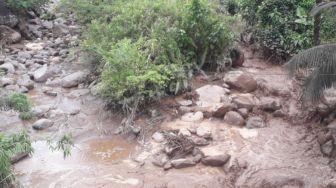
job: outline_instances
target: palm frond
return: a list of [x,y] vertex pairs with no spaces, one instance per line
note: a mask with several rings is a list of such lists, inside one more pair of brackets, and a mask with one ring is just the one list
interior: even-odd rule
[[332,8],[336,8],[336,2],[324,2],[322,3],[321,3],[316,6],[311,10],[310,15],[313,17],[320,13],[322,13],[320,12],[326,9]]
[[307,76],[304,84],[303,93],[305,98],[313,101],[314,102],[320,99],[323,93],[324,89],[331,88],[336,81],[336,44],[330,44],[326,45],[322,45],[311,48],[300,53],[295,56],[286,64],[285,63],[285,67],[289,72],[290,76],[294,76],[294,74],[302,70],[306,70],[310,71],[309,75]]

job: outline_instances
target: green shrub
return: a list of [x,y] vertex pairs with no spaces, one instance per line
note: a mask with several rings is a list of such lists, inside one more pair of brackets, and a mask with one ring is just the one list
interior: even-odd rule
[[20,112],[19,117],[20,119],[25,121],[28,120],[33,120],[31,119],[35,118],[35,114],[33,112],[29,111],[27,112]]
[[47,2],[47,0],[5,0],[6,3],[9,8],[16,10],[26,10],[39,7],[43,5],[43,4]]
[[18,134],[6,135],[0,132],[0,179],[1,179],[0,183],[0,187],[12,187],[15,178],[12,172],[11,161],[11,157],[12,157],[17,154],[24,153],[29,152],[27,153],[32,153],[33,149],[31,145],[31,141],[29,137],[26,132],[22,132]]
[[27,96],[21,93],[13,92],[9,94],[8,94],[5,99],[8,106],[13,109],[20,112],[26,112],[30,111],[31,107],[31,105],[30,101],[29,101]]
[[124,107],[125,112],[167,94],[175,94],[190,87],[189,80],[195,71],[205,67],[216,66],[218,61],[225,55],[233,40],[233,35],[226,25],[223,15],[219,15],[208,1],[202,0],[183,1],[171,0],[145,0],[141,1],[131,0],[124,1],[120,0],[110,1],[73,0],[65,3],[75,10],[78,18],[88,24],[88,30],[86,34],[85,47],[95,52],[101,56],[105,63],[102,75],[102,94],[107,100],[109,104],[115,107]]
[[8,94],[3,97],[2,96],[3,100],[2,101],[0,97],[0,105],[2,105],[4,107],[8,107],[19,112],[20,112],[19,117],[20,119],[25,120],[30,120],[34,118],[35,116],[31,110],[31,108],[32,106],[30,101],[26,95],[21,93],[13,92]]

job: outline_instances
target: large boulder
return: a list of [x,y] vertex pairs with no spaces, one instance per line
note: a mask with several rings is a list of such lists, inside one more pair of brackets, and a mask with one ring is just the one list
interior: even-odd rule
[[4,25],[12,28],[16,26],[17,25],[19,20],[18,20],[17,16],[12,13],[5,5],[5,1],[3,0],[1,0],[0,3],[0,25]]
[[281,109],[281,104],[279,99],[271,97],[261,97],[260,100],[260,108],[267,111],[275,111]]
[[235,125],[240,126],[244,125],[245,121],[243,117],[237,112],[233,111],[229,111],[229,113],[228,111],[224,117],[224,122],[231,125]]
[[34,88],[34,82],[30,79],[29,74],[28,76],[27,74],[22,76],[18,79],[17,83],[19,86],[23,86],[30,90]]
[[4,70],[8,73],[14,73],[15,72],[15,68],[13,64],[9,63],[5,63],[1,65],[0,64],[0,69],[3,70]]
[[231,71],[227,73],[226,74],[224,78],[224,82],[231,86],[233,88],[239,90],[237,91],[246,92],[252,92],[256,90],[257,88],[257,82],[254,78],[254,77],[247,73],[245,73],[241,71]]
[[35,71],[33,75],[34,79],[34,81],[39,82],[45,82],[48,78],[52,76],[52,72],[49,70],[47,65],[45,65]]
[[64,77],[61,81],[61,86],[65,88],[69,88],[78,86],[79,84],[83,83],[88,75],[88,74],[82,71],[77,71],[79,72],[76,72]]
[[227,162],[229,161],[230,157],[230,155],[226,154],[222,154],[224,155],[208,156],[205,157],[201,159],[203,160],[201,160],[202,164],[209,166],[222,166]]
[[256,97],[253,95],[248,93],[246,94],[241,94],[233,95],[233,99],[232,102],[237,105],[238,108],[245,108],[249,110],[250,110],[255,106],[257,105],[258,101]]
[[214,85],[206,85],[202,87],[197,89],[196,88],[196,93],[197,93],[199,97],[197,103],[198,106],[203,107],[211,107],[217,105],[222,102],[223,99],[226,95],[226,89],[222,87]]
[[20,41],[21,39],[21,34],[18,32],[14,30],[9,27],[4,25],[0,25],[0,40],[2,40],[9,44],[16,43]]
[[54,122],[48,119],[41,119],[37,121],[31,126],[36,130],[43,130],[50,127],[54,124]]

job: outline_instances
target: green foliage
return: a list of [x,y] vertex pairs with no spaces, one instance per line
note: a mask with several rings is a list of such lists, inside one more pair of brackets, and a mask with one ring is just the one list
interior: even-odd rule
[[315,2],[314,0],[259,0],[255,1],[247,0],[239,0],[239,4],[241,7],[243,17],[246,21],[255,38],[259,44],[266,53],[265,55],[275,55],[278,57],[286,58],[304,49],[311,47],[313,43],[313,23],[312,18],[308,15]]
[[321,39],[322,43],[336,43],[336,26],[335,28],[336,22],[336,8],[333,9],[325,11],[322,15],[321,26]]
[[12,184],[14,180],[14,177],[12,172],[11,161],[11,157],[15,156],[16,154],[27,153],[32,153],[33,149],[32,148],[30,139],[26,132],[22,132],[18,134],[7,135],[0,133],[0,183],[0,187],[11,187]]
[[33,112],[29,111],[27,112],[20,112],[19,117],[20,119],[25,121],[29,120],[33,120],[31,119],[35,118],[35,114]]
[[26,95],[21,93],[13,92],[6,95],[2,101],[0,98],[0,106],[7,106],[12,109],[17,111],[20,112],[19,118],[23,120],[30,120],[34,118],[35,116],[31,111],[31,107],[32,107],[31,103]]
[[63,151],[63,157],[65,158],[71,155],[71,150],[74,146],[73,138],[71,133],[68,133],[64,135],[55,143],[50,139],[47,141],[48,146],[49,144],[49,149],[52,151]]
[[8,106],[13,109],[20,112],[25,112],[30,111],[31,107],[31,105],[30,101],[29,101],[27,96],[21,93],[15,92],[11,92],[13,93],[8,94],[5,99]]
[[8,7],[13,9],[16,10],[26,10],[39,7],[43,5],[48,0],[5,0]]
[[113,107],[122,107],[126,112],[136,107],[158,98],[168,93],[177,93],[189,87],[189,80],[195,70],[199,70],[206,65],[216,64],[217,60],[225,53],[232,43],[233,35],[226,25],[222,16],[216,13],[215,9],[205,0],[180,1],[174,0],[145,0],[141,1],[131,0],[100,1],[96,0],[75,0],[64,3],[76,11],[78,19],[88,24],[88,31],[86,35],[85,46],[100,55],[105,60],[105,66],[102,73],[102,94]]

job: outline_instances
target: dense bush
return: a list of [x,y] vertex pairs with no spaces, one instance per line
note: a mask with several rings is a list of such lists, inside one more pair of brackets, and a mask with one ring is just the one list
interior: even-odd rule
[[16,10],[26,10],[39,7],[48,1],[46,0],[5,0],[6,3],[9,8]]
[[261,47],[269,53],[266,55],[276,55],[285,58],[296,53],[301,50],[311,47],[313,42],[313,20],[307,15],[316,2],[313,0],[265,0],[261,1],[240,0],[240,4],[242,7],[244,17],[249,25]]
[[155,1],[149,0],[138,1],[134,0],[97,1],[75,0],[68,4],[76,12],[79,19],[88,25],[88,31],[86,35],[85,46],[89,49],[101,55],[105,61],[105,65],[102,75],[102,95],[114,106],[120,107],[121,105],[127,109],[131,109],[168,93],[175,93],[188,88],[188,82],[194,71],[210,65],[216,65],[230,46],[233,36],[225,24],[222,15],[217,14],[208,1],[196,0],[189,1],[165,0],[159,0]]

